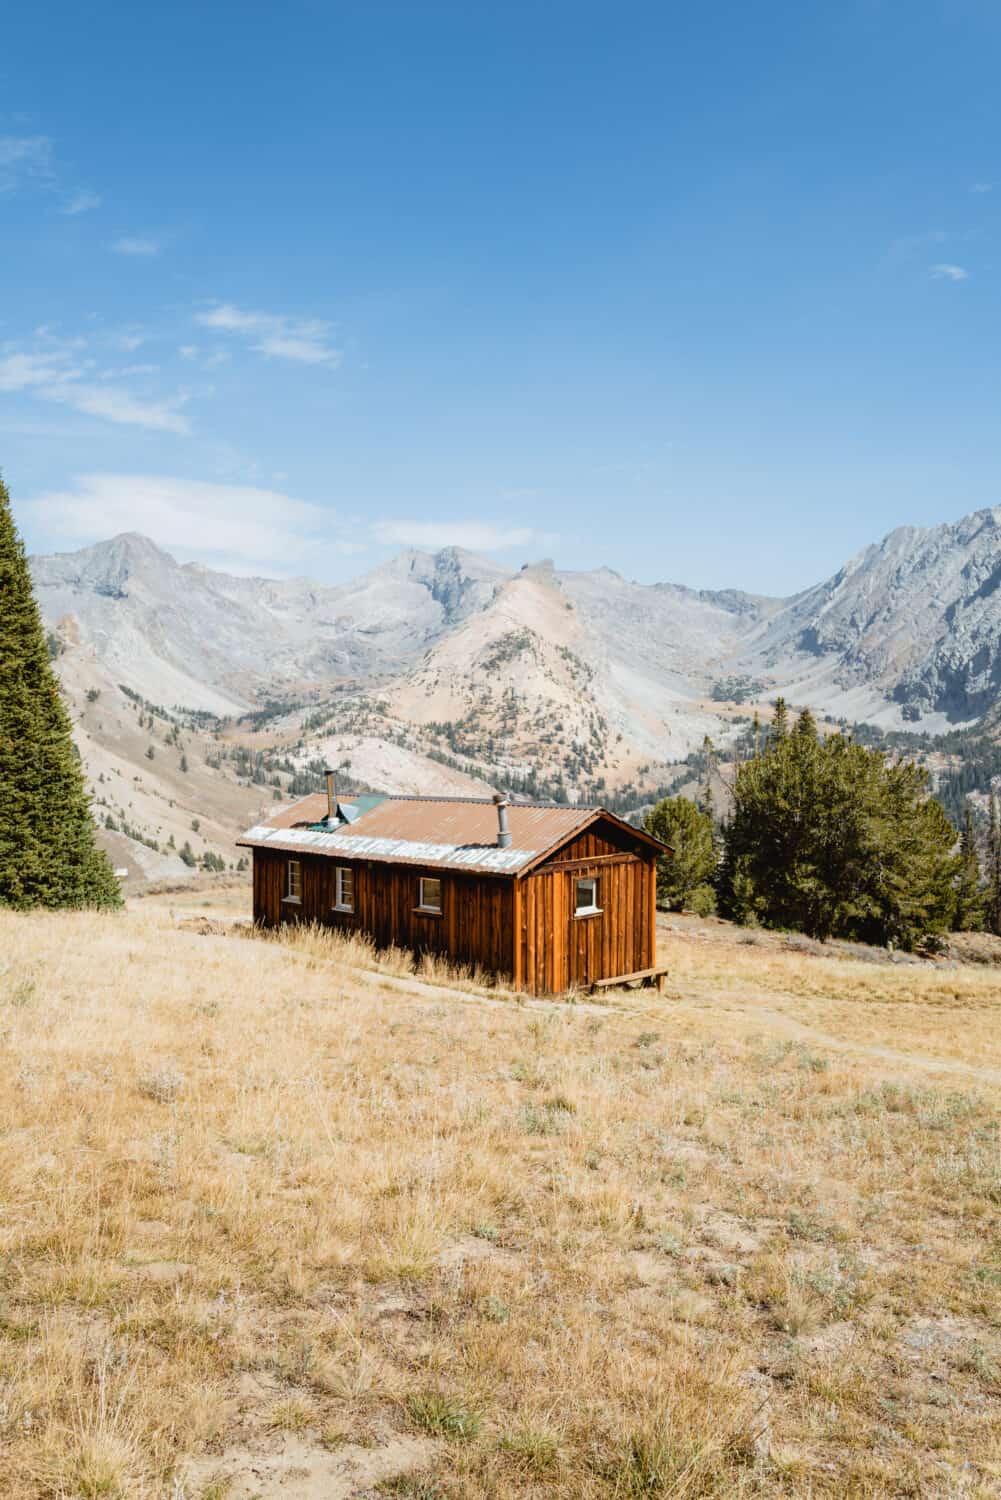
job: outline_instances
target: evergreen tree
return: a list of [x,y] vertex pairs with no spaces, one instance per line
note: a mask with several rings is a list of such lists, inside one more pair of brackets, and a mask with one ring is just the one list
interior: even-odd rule
[[788,714],[786,702],[783,696],[778,696],[774,704],[774,713],[770,733],[771,742],[777,743],[785,739],[788,733]]
[[657,899],[660,904],[674,910],[688,906],[706,915],[716,908],[712,887],[717,859],[711,813],[687,798],[679,796],[662,799],[647,815],[644,821],[645,830],[671,847],[673,853],[658,860],[657,881]]
[[987,928],[995,934],[1001,936],[1001,816],[999,810],[997,797],[992,788],[989,801],[989,824],[987,858],[987,886],[985,904],[985,915]]
[[719,774],[717,751],[712,740],[707,734],[703,740],[702,748],[705,759],[705,777],[700,798],[697,804],[698,808],[709,820],[711,835],[713,859],[710,880],[714,880],[719,862],[720,850],[712,782],[713,774]]
[[816,721],[809,708],[804,707],[797,720],[794,732],[803,739],[816,741],[818,737],[818,731]]
[[972,810],[967,802],[964,812],[964,820],[960,841],[959,868],[956,881],[956,907],[953,922],[954,929],[958,931],[976,931],[982,927],[984,915],[984,895],[981,885],[981,875]]
[[883,752],[866,748],[835,734],[821,741],[811,715],[802,714],[792,734],[783,725],[784,705],[777,705],[778,735],[773,731],[764,752],[738,767],[734,784],[733,813],[726,830],[719,891],[724,911],[738,920],[803,931],[820,938],[844,936],[871,942],[893,942],[907,948],[950,927],[956,907],[955,881],[961,863],[954,852],[955,834],[941,806],[928,795],[926,772],[911,764],[889,764]]
[[8,490],[0,478],[0,904],[21,909],[36,907],[115,907],[121,904],[120,889],[106,857],[97,847],[83,775],[34,598],[24,547],[15,529]]

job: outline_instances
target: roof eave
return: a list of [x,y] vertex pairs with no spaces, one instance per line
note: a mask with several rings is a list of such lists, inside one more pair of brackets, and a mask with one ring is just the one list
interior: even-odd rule
[[465,866],[442,864],[427,860],[409,860],[402,858],[387,859],[368,852],[349,853],[306,846],[291,846],[278,842],[263,842],[241,840],[235,841],[235,847],[249,848],[254,851],[268,852],[300,858],[306,856],[339,860],[345,863],[368,863],[387,868],[399,868],[427,870],[436,870],[450,874],[478,876],[495,879],[515,879],[521,871],[497,869],[469,865]]

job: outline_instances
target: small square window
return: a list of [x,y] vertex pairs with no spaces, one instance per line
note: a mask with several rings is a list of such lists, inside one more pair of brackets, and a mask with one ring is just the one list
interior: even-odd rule
[[580,878],[576,882],[575,916],[587,915],[599,912],[598,899],[598,879],[594,877]]
[[428,877],[420,879],[419,888],[419,909],[426,912],[440,913],[442,909],[441,899],[442,893],[442,883],[440,879]]
[[301,902],[302,893],[301,862],[297,860],[289,860],[287,864],[287,886],[285,900],[289,902]]
[[335,874],[335,909],[344,912],[354,912],[353,877],[353,867],[336,867]]

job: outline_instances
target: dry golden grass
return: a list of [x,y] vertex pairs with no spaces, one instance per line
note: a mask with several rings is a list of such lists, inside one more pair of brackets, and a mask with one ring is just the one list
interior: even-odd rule
[[1001,1487],[1001,1157],[996,1069],[1001,1000],[989,971],[885,967],[810,957],[691,932],[664,940],[676,995],[618,994],[606,1005],[533,1003],[437,967],[415,979],[405,958],[309,932],[278,940],[190,930],[193,911],[222,920],[242,892],[203,908],[167,895],[117,916],[0,916],[0,1495],[22,1499],[321,1500],[381,1493],[448,1500],[516,1497],[997,1496]]
[[662,958],[671,963],[676,995],[702,1000],[714,1006],[733,1003],[749,1016],[787,1017],[797,1034],[806,1035],[804,1028],[818,1027],[839,1044],[871,1045],[964,1062],[975,1068],[996,1072],[1001,1083],[1001,968],[947,961],[893,964],[885,961],[860,961],[788,951],[780,935],[745,931],[721,924],[688,922],[686,930],[661,932]]

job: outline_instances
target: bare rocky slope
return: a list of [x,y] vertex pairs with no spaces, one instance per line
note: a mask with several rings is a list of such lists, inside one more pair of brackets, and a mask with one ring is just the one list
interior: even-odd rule
[[815,702],[884,724],[921,722],[934,731],[983,718],[1001,698],[1001,508],[992,508],[934,528],[900,528],[856,556],[827,581],[786,602],[752,646],[748,657],[756,666],[785,678],[793,693]]
[[[33,576],[44,617],[61,642],[60,669],[80,721],[84,759],[98,765],[117,752],[124,772],[133,760],[114,740],[121,722],[136,726],[135,753],[144,744],[142,701],[165,709],[164,734],[183,723],[191,760],[205,769],[200,795],[212,802],[213,783],[228,784],[220,831],[261,793],[244,762],[233,769],[236,742],[268,752],[269,785],[276,796],[289,782],[288,770],[331,759],[360,780],[388,788],[481,791],[495,779],[523,780],[527,789],[652,789],[708,733],[722,741],[752,708],[780,692],[829,716],[934,732],[996,718],[1001,710],[1001,507],[930,529],[901,528],[859,554],[826,581],[788,600],[632,582],[606,568],[572,574],[542,562],[513,572],[464,551],[407,552],[346,585],[233,577],[176,561],[143,536],[127,534],[75,553],[32,559]],[[145,789],[163,770],[145,746],[137,775]],[[251,734],[239,718],[266,705]],[[178,798],[172,783],[159,798],[172,809]],[[100,719],[84,691],[102,693]]]
[[31,566],[38,598],[47,622],[74,619],[78,635],[117,678],[151,700],[224,714],[240,711],[295,684],[396,673],[441,632],[487,604],[506,573],[489,562],[464,553],[405,554],[360,579],[340,586],[325,586],[306,579],[276,580],[228,576],[195,564],[181,565],[144,536],[128,533],[75,553],[33,558]]

